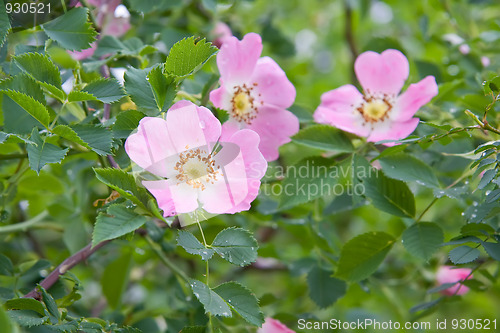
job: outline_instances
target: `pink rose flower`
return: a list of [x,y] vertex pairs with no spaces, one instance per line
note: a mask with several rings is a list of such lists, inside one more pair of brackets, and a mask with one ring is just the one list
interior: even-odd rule
[[226,24],[222,22],[217,22],[213,30],[212,29],[212,34],[214,38],[213,40],[213,44],[219,48],[220,48],[225,41],[229,38],[233,36],[232,32],[229,26]]
[[489,66],[491,62],[489,57],[485,56],[481,56],[480,61],[481,59],[481,65],[482,63],[483,67],[487,67]]
[[468,292],[470,290],[467,286],[457,283],[473,277],[471,274],[471,269],[467,268],[456,268],[449,266],[441,266],[438,270],[436,277],[437,283],[440,285],[450,283],[456,283],[455,285],[440,292],[446,295],[450,296],[455,295],[462,295]]
[[125,142],[125,149],[130,158],[142,168],[157,176],[157,180],[149,180],[141,182],[155,197],[165,217],[193,212],[200,208],[211,214],[234,213],[249,209],[251,203],[257,196],[261,180],[267,168],[267,163],[258,149],[259,138],[256,133],[248,129],[237,131],[223,142],[218,142],[221,135],[221,124],[210,110],[187,101],[178,101],[166,112],[166,120],[161,118],[145,117],[140,122],[137,132],[130,135]]
[[221,76],[219,88],[211,92],[210,99],[215,106],[229,112],[230,119],[224,123],[222,138],[229,137],[238,129],[247,128],[252,130],[259,134],[261,140],[259,148],[267,161],[274,161],[279,157],[278,147],[291,141],[290,137],[299,131],[299,122],[297,117],[286,109],[293,104],[296,94],[293,84],[289,81],[284,72],[275,61],[268,57],[260,57],[262,50],[262,44],[261,37],[254,33],[249,33],[240,41],[235,37],[226,38],[217,56],[217,63]]
[[[363,95],[352,85],[345,85],[325,93],[321,96],[321,103],[314,113],[314,120],[319,123],[329,124],[343,130],[363,137],[367,137],[367,141],[374,142],[385,140],[397,140],[405,138],[413,132],[419,123],[419,118],[412,117],[420,108],[438,94],[438,89],[434,76],[428,76],[416,84],[411,84],[404,93],[399,94],[409,74],[409,64],[407,59],[400,51],[389,49],[380,54],[370,51],[365,52],[356,59],[354,67],[358,79],[363,89]],[[394,145],[390,143],[385,145]]]
[[80,51],[67,51],[73,58],[74,59],[78,61],[91,57],[95,52],[97,48],[97,42],[94,42],[90,44],[90,48],[84,49]]
[[271,318],[267,317],[269,318],[266,318],[264,323],[261,328],[257,329],[257,333],[295,333],[294,331],[290,329],[279,321],[275,319]]
[[458,48],[460,52],[464,55],[466,55],[470,53],[471,49],[469,45],[467,44],[461,44]]

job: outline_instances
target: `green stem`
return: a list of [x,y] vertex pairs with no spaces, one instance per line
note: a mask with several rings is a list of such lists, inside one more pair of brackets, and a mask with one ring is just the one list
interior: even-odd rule
[[[181,98],[186,99],[194,103],[197,103],[198,101],[199,100],[195,96],[184,91],[179,91],[177,94],[177,96]],[[200,97],[202,96],[197,96]]]
[[437,198],[434,198],[431,202],[424,210],[417,219],[416,222],[419,222],[425,214],[434,204],[439,198],[435,197]]
[[[485,262],[480,262],[480,263],[476,265],[476,267],[472,269],[470,273],[463,279],[457,284],[459,285],[458,287],[455,291],[453,295],[453,296],[457,295],[459,291],[464,284],[464,282],[468,280],[473,274],[473,273],[481,267],[484,263]],[[474,248],[478,248],[481,244],[479,244]]]
[[[207,248],[207,244],[205,236],[202,228],[200,223],[197,218],[197,220],[196,222],[199,228],[205,248]],[[209,260],[206,260],[206,284],[209,288],[209,278],[210,274],[209,269]],[[212,316],[210,312],[208,312],[209,326],[208,324],[209,330],[210,333],[211,333],[214,331],[213,327]]]
[[158,246],[150,237],[146,235],[144,237],[150,246],[157,255],[162,262],[176,275],[180,278],[187,283],[189,283],[189,279],[182,270],[181,270],[173,263],[167,258],[163,252]]
[[67,8],[64,0],[61,0],[61,4],[65,13],[67,12]]
[[51,124],[49,125],[48,129],[51,133],[52,131],[52,130],[56,123],[59,117],[63,111],[64,107],[66,106],[66,102],[63,102],[63,105],[62,105],[60,110],[59,111],[56,115],[56,116]]
[[49,212],[45,211],[31,219],[26,221],[14,224],[1,227],[0,228],[0,234],[11,233],[20,231],[23,232],[27,231],[29,228],[38,223],[42,221],[43,221],[44,218],[48,216],[48,213]]

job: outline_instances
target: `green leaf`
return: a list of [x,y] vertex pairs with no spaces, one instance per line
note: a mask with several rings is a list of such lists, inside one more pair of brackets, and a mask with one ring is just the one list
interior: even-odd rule
[[291,138],[295,142],[310,147],[331,151],[342,152],[353,152],[353,147],[350,141],[343,132],[331,126],[325,125],[312,125],[301,130]]
[[45,105],[46,104],[45,97],[44,93],[39,84],[34,78],[24,72],[19,74],[0,81],[0,90],[3,91],[13,90],[16,91],[21,92],[33,98],[41,103]]
[[36,312],[29,310],[12,310],[7,312],[10,318],[11,319],[16,322],[20,325],[26,327],[30,327],[42,325],[48,318],[48,316],[42,316]]
[[190,285],[194,294],[204,307],[205,313],[209,313],[216,316],[231,317],[232,316],[230,307],[228,305],[224,300],[224,299],[202,282],[197,280],[191,279],[190,281]]
[[0,275],[10,276],[13,275],[14,271],[14,268],[12,262],[9,257],[6,256],[2,254],[0,254]]
[[212,257],[215,252],[213,249],[207,248],[193,235],[189,232],[180,230],[177,237],[177,244],[185,249],[189,253],[195,255],[200,255],[202,258],[202,260],[208,260]]
[[[56,325],[49,326],[51,330],[54,330],[58,332],[65,333],[78,333],[81,331],[78,331],[79,325],[77,320],[71,320],[73,321],[63,323]],[[91,332],[94,333],[96,332]]]
[[481,241],[478,237],[472,236],[468,236],[464,237],[461,235],[452,239],[448,242],[443,243],[442,246],[457,245],[468,243],[470,242],[475,243],[481,243]]
[[476,248],[472,248],[466,245],[463,245],[453,249],[449,252],[449,257],[451,261],[455,264],[463,264],[471,262],[475,260],[479,257],[480,253],[480,251]]
[[147,221],[147,217],[137,214],[133,211],[121,205],[113,204],[108,208],[106,213],[100,213],[97,217],[92,238],[92,245],[94,246],[103,241],[120,237],[141,227]]
[[302,160],[290,167],[287,171],[285,180],[282,182],[279,206],[280,208],[287,209],[323,196],[331,196],[335,193],[334,189],[337,185],[339,176],[336,171],[340,170],[334,166],[335,161],[332,159],[328,159],[321,157],[310,157]]
[[41,25],[48,37],[56,41],[64,48],[70,50],[76,50],[78,51],[84,49],[89,48],[91,43],[96,40],[97,33],[92,26],[92,25],[88,20],[88,9],[83,7],[77,7],[70,10],[63,15],[43,25]]
[[324,308],[334,304],[337,300],[345,295],[347,288],[345,281],[333,277],[333,272],[322,268],[316,265],[307,275],[307,282],[309,289],[309,296],[320,308]]
[[106,35],[99,40],[97,48],[93,56],[100,57],[118,54],[127,56],[128,55],[138,55],[142,56],[149,53],[155,52],[157,49],[150,45],[145,46],[141,39],[134,37],[128,39],[124,41],[122,41],[114,36]]
[[89,83],[83,90],[83,92],[87,92],[95,97],[100,101],[104,103],[109,104],[113,103],[119,100],[126,95],[122,87],[116,79],[112,78],[102,78]]
[[32,298],[15,298],[17,299],[12,299],[5,302],[5,308],[8,310],[30,310],[34,311],[43,316],[45,316],[45,308],[42,303]]
[[143,111],[149,116],[154,116],[158,115],[158,109],[157,105],[155,101],[155,97],[151,85],[147,79],[148,69],[136,69],[131,67],[125,72],[124,77],[124,83],[125,89],[134,103],[137,105],[139,111]]
[[39,82],[39,84],[47,90],[50,94],[57,99],[62,102],[64,102],[66,98],[66,94],[62,89],[47,83],[43,82]]
[[438,188],[439,184],[438,180],[433,171],[432,168],[420,160],[408,154],[400,153],[399,154],[387,156],[379,159],[381,165],[384,172],[388,177],[404,181],[414,181],[421,185],[433,188]]
[[442,230],[436,223],[426,222],[419,222],[414,224],[404,231],[402,235],[402,241],[404,246],[409,253],[425,260],[429,260],[434,253],[434,252],[438,250],[442,244],[444,239],[444,235]]
[[351,281],[359,281],[366,278],[376,271],[393,245],[396,240],[390,235],[383,232],[370,232],[358,236],[352,239],[345,244],[342,249],[336,274],[337,277]]
[[89,149],[92,149],[88,144],[81,139],[73,129],[66,125],[57,125],[52,131],[53,133],[58,135],[68,140],[72,141],[85,147]]
[[0,48],[4,43],[11,27],[10,21],[6,11],[5,2],[6,1],[1,1],[0,4]]
[[483,242],[480,244],[482,244],[485,250],[488,254],[489,256],[495,260],[500,261],[500,243],[496,242]]
[[8,90],[3,92],[12,99],[19,106],[28,113],[46,128],[49,126],[50,117],[47,108],[43,104],[36,100],[32,97],[20,92],[11,90]]
[[466,184],[465,186],[461,186],[444,189],[434,189],[433,193],[436,198],[440,198],[444,196],[446,196],[453,199],[459,199],[463,196],[467,194],[469,190],[469,188]]
[[59,89],[62,85],[60,72],[58,68],[52,61],[48,56],[40,53],[25,53],[20,55],[13,58],[13,60],[21,70],[32,76],[35,80],[49,84]]
[[118,192],[122,196],[130,200],[143,209],[148,210],[148,201],[150,197],[145,189],[137,185],[133,176],[122,170],[109,168],[94,168],[94,172],[96,173],[96,177],[102,182]]
[[114,138],[127,138],[133,130],[137,129],[140,121],[145,115],[144,113],[134,110],[129,110],[118,113],[116,120],[112,128]]
[[56,324],[59,322],[60,318],[60,314],[56,303],[52,296],[46,292],[46,290],[42,287],[40,286],[36,287],[40,290],[41,290],[43,302],[44,302],[50,316],[50,320],[52,324]]
[[260,327],[264,322],[264,316],[260,309],[258,300],[250,290],[236,282],[227,282],[213,289],[220,297],[226,301],[229,306],[250,324]]
[[60,163],[64,158],[69,149],[68,148],[62,149],[52,144],[46,142],[46,139],[42,139],[39,134],[38,129],[34,128],[31,136],[31,140],[36,144],[31,144],[27,145],[27,149],[30,168],[38,173],[39,173],[43,166],[47,164],[54,163]]
[[419,304],[411,308],[410,308],[409,312],[412,313],[416,313],[416,312],[428,310],[434,307],[438,304],[443,300],[443,297],[440,297],[440,298],[427,302]]
[[365,196],[370,199],[375,207],[390,214],[403,217],[413,217],[415,214],[415,202],[413,194],[404,182],[394,179],[386,177],[382,172],[370,167],[366,178],[361,179],[365,189]]
[[500,92],[500,76],[496,76],[484,82],[483,83],[483,88],[484,92],[486,95],[491,94],[498,95]]
[[457,284],[459,282],[457,281],[458,282],[449,283],[445,283],[438,286],[430,289],[428,290],[427,291],[428,294],[439,292],[440,292],[449,288]]
[[257,242],[251,233],[244,229],[232,227],[222,230],[215,238],[211,246],[222,258],[236,265],[245,266],[250,264],[257,259],[257,252],[258,246]]
[[460,233],[464,236],[488,236],[495,233],[495,229],[489,225],[484,223],[469,223],[467,224],[462,226],[461,230],[460,228]]
[[[2,111],[0,114],[3,112],[4,131],[8,133],[30,134],[34,126],[42,127],[43,125],[39,122],[29,113],[17,103],[7,96],[4,96],[1,100]],[[0,81],[0,90],[3,91],[13,90],[24,93],[44,105],[46,104],[44,92],[38,83],[31,77],[24,73]]]
[[187,326],[183,328],[182,329],[179,333],[206,333],[206,326]]
[[90,93],[83,91],[71,91],[68,95],[68,102],[74,102],[89,101],[93,101],[98,100],[95,96]]
[[79,137],[90,146],[93,151],[102,156],[112,154],[112,133],[106,128],[99,125],[92,125],[89,124],[85,125],[76,125],[72,127],[72,128],[77,135]]
[[477,187],[478,189],[482,189],[486,187],[493,179],[496,175],[497,172],[496,169],[490,169],[486,171],[485,171]]
[[148,81],[152,87],[155,100],[158,108],[160,112],[165,112],[172,104],[177,92],[177,88],[174,77],[167,77],[163,74],[163,70],[162,66],[156,66],[151,70],[147,76]]
[[184,77],[192,74],[197,70],[215,54],[218,49],[204,39],[196,42],[194,37],[188,37],[190,38],[185,38],[173,45],[166,60],[165,66],[165,70],[168,75],[179,77]]
[[487,203],[491,203],[500,200],[500,188],[496,188],[496,189],[492,191],[487,194],[485,202]]
[[13,326],[9,318],[9,317],[1,305],[0,308],[0,331],[9,333],[11,332],[15,332],[13,328]]
[[109,305],[113,308],[116,309],[120,303],[123,294],[127,285],[132,261],[132,252],[128,251],[120,256],[120,257],[106,266],[101,279],[101,284],[103,293],[107,300]]

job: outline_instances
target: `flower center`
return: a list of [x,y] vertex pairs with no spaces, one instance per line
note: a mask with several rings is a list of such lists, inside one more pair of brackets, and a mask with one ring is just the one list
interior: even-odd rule
[[376,122],[384,120],[388,115],[392,108],[392,104],[389,100],[389,97],[385,95],[381,97],[366,96],[365,94],[363,103],[356,109],[362,114],[366,122]]
[[252,120],[256,118],[258,111],[257,103],[252,95],[253,86],[257,85],[255,82],[252,87],[247,87],[246,83],[241,86],[236,86],[234,94],[231,100],[231,104],[232,108],[231,113],[232,118],[239,122],[243,122],[249,125],[251,124]]
[[234,111],[236,114],[241,116],[245,115],[248,111],[251,105],[249,95],[243,92],[238,92],[234,97]]
[[212,184],[217,181],[217,177],[222,174],[219,172],[220,166],[216,165],[213,155],[208,153],[205,149],[195,148],[197,149],[192,149],[179,154],[179,162],[176,163],[174,169],[179,171],[175,178],[181,182],[184,182],[196,189],[197,188],[204,190],[207,184],[211,183]]

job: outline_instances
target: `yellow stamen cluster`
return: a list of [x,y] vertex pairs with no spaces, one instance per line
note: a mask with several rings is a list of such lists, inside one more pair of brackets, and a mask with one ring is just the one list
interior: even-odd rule
[[253,86],[248,87],[245,83],[241,86],[236,86],[234,94],[231,100],[231,116],[239,122],[244,122],[249,125],[251,124],[252,120],[257,117],[258,110],[257,103],[251,92],[258,83],[253,83]]
[[212,154],[208,154],[204,149],[196,148],[179,154],[179,159],[174,168],[178,173],[175,178],[180,182],[184,182],[194,188],[203,190],[206,188],[206,184],[210,183],[213,184],[217,181],[217,177],[220,173],[220,166],[216,165],[215,161]]
[[387,117],[393,106],[388,95],[384,94],[384,95],[375,97],[370,95],[365,95],[363,98],[364,100],[362,104],[356,108],[362,115],[366,122],[374,123],[375,122],[382,121]]

